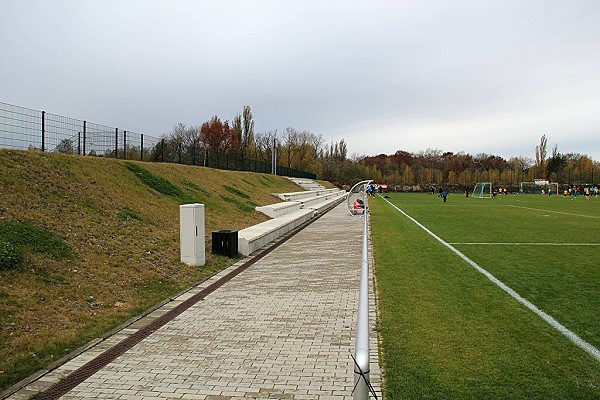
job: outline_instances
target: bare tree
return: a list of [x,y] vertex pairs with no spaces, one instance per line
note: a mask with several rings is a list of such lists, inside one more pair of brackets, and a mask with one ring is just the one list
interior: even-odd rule
[[191,126],[184,132],[184,144],[186,148],[189,155],[190,162],[194,165],[196,165],[198,160],[200,159],[202,143],[200,139],[200,128],[198,127]]
[[187,128],[186,124],[182,123],[178,123],[173,129],[171,134],[170,141],[171,146],[175,155],[177,159],[175,160],[179,163],[183,163],[182,162],[183,155],[185,151],[186,133]]
[[314,148],[314,154],[316,158],[322,158],[324,155],[324,140],[323,135],[319,134],[320,135],[313,135],[311,138],[311,143]]
[[299,139],[300,133],[295,129],[291,127],[287,127],[283,134],[283,143],[285,152],[286,166],[288,167],[292,167],[292,163],[295,156],[299,149]]
[[274,130],[266,132],[258,133],[255,135],[255,139],[256,155],[258,159],[263,162],[269,163],[271,162],[273,142],[277,135],[277,130]]

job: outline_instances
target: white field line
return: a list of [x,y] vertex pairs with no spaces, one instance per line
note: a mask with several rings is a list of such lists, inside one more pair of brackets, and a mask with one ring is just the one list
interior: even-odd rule
[[581,217],[586,218],[590,218],[599,219],[600,217],[596,216],[592,216],[577,214],[564,212],[548,210],[529,207],[513,205],[505,205],[508,207],[519,208],[545,212],[552,213],[567,215]]
[[481,242],[450,242],[447,244],[454,245],[503,245],[526,246],[600,246],[600,243],[525,243],[527,242],[522,243],[500,242],[496,243],[490,242],[491,243]]
[[584,340],[556,320],[551,316],[538,308],[491,274],[448,243],[439,237],[423,225],[393,204],[386,199],[382,197],[385,201],[421,228],[446,247],[452,251],[512,297],[535,313],[578,346],[587,352],[600,362],[600,351],[595,347]]

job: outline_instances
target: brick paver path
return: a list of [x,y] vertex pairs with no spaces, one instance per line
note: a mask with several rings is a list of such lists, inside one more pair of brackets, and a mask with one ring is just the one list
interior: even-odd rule
[[[362,246],[363,218],[349,216],[346,206],[342,204],[329,212],[235,278],[183,313],[66,394],[63,399],[99,398],[106,399],[204,399],[221,400],[254,398],[263,399],[350,399],[353,386],[353,364],[350,356],[353,352]],[[38,390],[63,377],[138,329],[146,321],[139,321],[30,385],[29,390]],[[374,296],[371,292],[371,380],[378,393],[381,378],[377,360],[377,343],[373,328],[375,324]],[[227,270],[195,289],[200,290],[227,272]],[[172,307],[192,295],[192,291],[166,307]],[[24,391],[11,398],[26,398]]]

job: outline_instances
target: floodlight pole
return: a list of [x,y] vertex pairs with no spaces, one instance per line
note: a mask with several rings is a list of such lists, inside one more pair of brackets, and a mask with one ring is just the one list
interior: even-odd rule
[[276,135],[273,139],[272,155],[271,166],[271,174],[276,175],[277,175],[277,150]]

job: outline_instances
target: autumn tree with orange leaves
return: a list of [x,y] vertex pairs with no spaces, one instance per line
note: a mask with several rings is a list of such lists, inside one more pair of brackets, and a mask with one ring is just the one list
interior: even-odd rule
[[238,138],[233,129],[229,126],[229,122],[227,121],[222,122],[219,117],[215,115],[210,121],[203,123],[200,129],[201,136],[201,140],[209,150],[226,154],[232,152],[237,153],[240,148],[240,143]]

